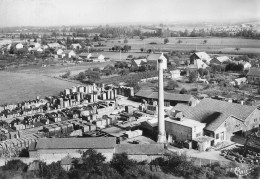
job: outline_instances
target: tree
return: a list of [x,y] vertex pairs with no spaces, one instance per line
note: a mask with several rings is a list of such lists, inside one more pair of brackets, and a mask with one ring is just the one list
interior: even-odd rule
[[206,44],[207,42],[207,40],[204,40],[203,43]]
[[126,69],[122,69],[121,72],[120,70],[118,74],[121,76],[124,76],[128,74],[129,72],[130,71]]
[[167,44],[169,41],[169,39],[167,38],[164,39],[164,44]]
[[140,36],[140,39],[143,40],[144,40],[144,36]]
[[124,39],[124,43],[128,43],[128,40],[126,39]]
[[100,81],[100,73],[95,71],[89,71],[91,72],[87,71],[86,76],[87,77],[89,82],[92,83],[94,83],[98,81],[99,79]]
[[179,45],[181,42],[182,44],[182,40],[178,40]]
[[140,51],[143,52],[145,50],[142,48],[140,48]]
[[111,162],[111,166],[114,168],[122,175],[128,170],[132,167],[134,167],[136,164],[137,163],[132,160],[129,160],[127,154],[125,153],[121,153],[123,154],[115,155],[114,155],[112,160]]
[[188,94],[188,90],[186,88],[182,88],[180,91],[180,94]]
[[189,80],[191,83],[196,81],[198,77],[198,73],[195,71],[191,71],[189,75]]
[[27,164],[24,163],[20,160],[10,160],[10,162],[9,160],[3,168],[5,170],[20,171],[26,171],[28,167]]
[[173,90],[179,86],[177,82],[174,80],[170,80],[170,82],[169,80],[166,88],[170,90]]
[[65,72],[62,76],[61,74],[61,78],[68,78],[70,75],[71,73],[72,72],[69,71]]

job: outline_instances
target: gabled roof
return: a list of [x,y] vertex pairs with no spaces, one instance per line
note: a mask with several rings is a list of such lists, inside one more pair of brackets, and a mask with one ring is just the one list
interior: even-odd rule
[[247,76],[256,76],[260,77],[260,68],[251,68],[248,73]]
[[[165,100],[178,101],[188,102],[192,100],[192,95],[184,94],[179,94],[164,92],[164,98]],[[149,90],[140,90],[134,95],[136,96],[152,99],[158,99],[158,92],[153,91]]]
[[153,61],[156,61],[160,58],[161,54],[150,54],[147,58],[148,62],[149,60]]
[[202,60],[207,60],[208,63],[211,59],[209,55],[205,52],[195,52],[194,54],[199,58]]
[[114,137],[99,137],[95,138],[43,138],[39,139],[36,145],[36,149],[40,150],[41,149],[103,149],[114,148],[116,144],[116,138]]
[[159,155],[164,154],[164,145],[162,144],[118,144],[116,147],[116,154],[125,153],[129,155]]
[[142,64],[140,63],[147,63],[147,59],[135,59],[133,60],[138,66]]
[[74,52],[73,50],[64,50],[63,53],[65,54],[69,54],[71,52],[75,53]]
[[79,54],[80,57],[87,57],[92,54],[90,53],[83,53],[85,52]]
[[238,119],[238,120],[245,121],[248,116],[255,110],[258,108],[255,106],[250,106],[242,105],[234,103],[230,103],[225,101],[216,100],[208,98],[204,98],[201,102],[194,107],[185,107],[181,104],[177,104],[174,108],[175,109],[181,110],[181,108],[184,115],[184,116],[191,119],[196,120],[203,123],[207,123],[206,129],[211,131],[215,131],[228,117],[232,116]]
[[215,57],[215,59],[216,59],[220,62],[222,63],[228,61],[230,61],[230,58],[227,56],[221,56],[219,57]]

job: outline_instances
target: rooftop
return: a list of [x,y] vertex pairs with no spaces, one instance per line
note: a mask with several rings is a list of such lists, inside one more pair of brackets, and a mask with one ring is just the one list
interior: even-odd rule
[[256,76],[260,77],[260,68],[251,68],[248,73],[247,76]]
[[245,121],[248,116],[258,107],[254,106],[249,106],[233,103],[225,102],[227,101],[216,100],[208,98],[204,98],[201,102],[194,107],[185,106],[180,104],[177,104],[174,108],[175,110],[179,110],[183,112],[184,116],[191,119],[204,123],[207,123],[206,129],[211,131],[215,131],[228,117],[232,116],[242,121]]
[[195,120],[189,119],[185,117],[184,117],[180,120],[178,120],[172,119],[168,117],[164,119],[166,120],[164,121],[166,121],[177,124],[188,127],[192,128],[194,127],[203,126],[201,125],[205,126],[205,124],[197,121]]
[[116,152],[117,154],[124,153],[135,155],[144,155],[142,154],[149,155],[153,155],[164,154],[164,145],[162,144],[120,144],[116,146]]
[[41,149],[101,149],[114,148],[116,144],[116,138],[114,137],[100,137],[96,138],[43,138],[39,139],[36,145],[36,149],[40,150]]
[[[192,97],[193,99],[192,95],[183,94],[179,94],[164,92],[164,98],[165,100],[174,101],[180,101],[187,102],[191,101]],[[134,95],[136,96],[152,99],[158,99],[158,92],[149,90],[140,90]]]

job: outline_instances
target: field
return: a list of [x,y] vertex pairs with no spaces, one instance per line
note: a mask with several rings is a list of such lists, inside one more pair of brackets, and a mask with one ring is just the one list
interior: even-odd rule
[[[260,40],[252,39],[233,38],[229,38],[205,37],[206,38],[198,37],[194,38],[190,37],[171,37],[167,39],[169,39],[169,43],[163,45],[164,38],[148,38],[143,40],[139,39],[129,39],[127,44],[132,46],[132,51],[140,51],[140,48],[148,49],[161,50],[178,50],[183,51],[187,50],[187,51],[191,50],[206,51],[209,53],[219,52],[220,51],[224,53],[244,54],[247,53],[260,53]],[[109,40],[103,43],[106,45],[105,49],[111,48],[115,45],[122,45],[120,46],[126,45],[123,43],[124,39],[120,39],[116,40]],[[148,44],[154,42],[158,44]],[[183,42],[178,43],[179,39]],[[207,40],[206,44],[203,40]],[[236,48],[241,48],[237,51]]]
[[34,74],[16,73],[4,72],[0,72],[1,83],[0,88],[0,105],[2,105],[8,103],[8,104],[25,101],[26,100],[31,100],[36,98],[36,96],[41,96],[39,97],[43,98],[46,96],[52,95],[56,95],[62,90],[77,84],[75,83],[57,79],[49,77],[42,75]]

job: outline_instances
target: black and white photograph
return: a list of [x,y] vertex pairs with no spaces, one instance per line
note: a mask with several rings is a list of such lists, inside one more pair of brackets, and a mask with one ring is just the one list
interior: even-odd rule
[[260,0],[0,0],[0,179],[243,179],[260,179]]

